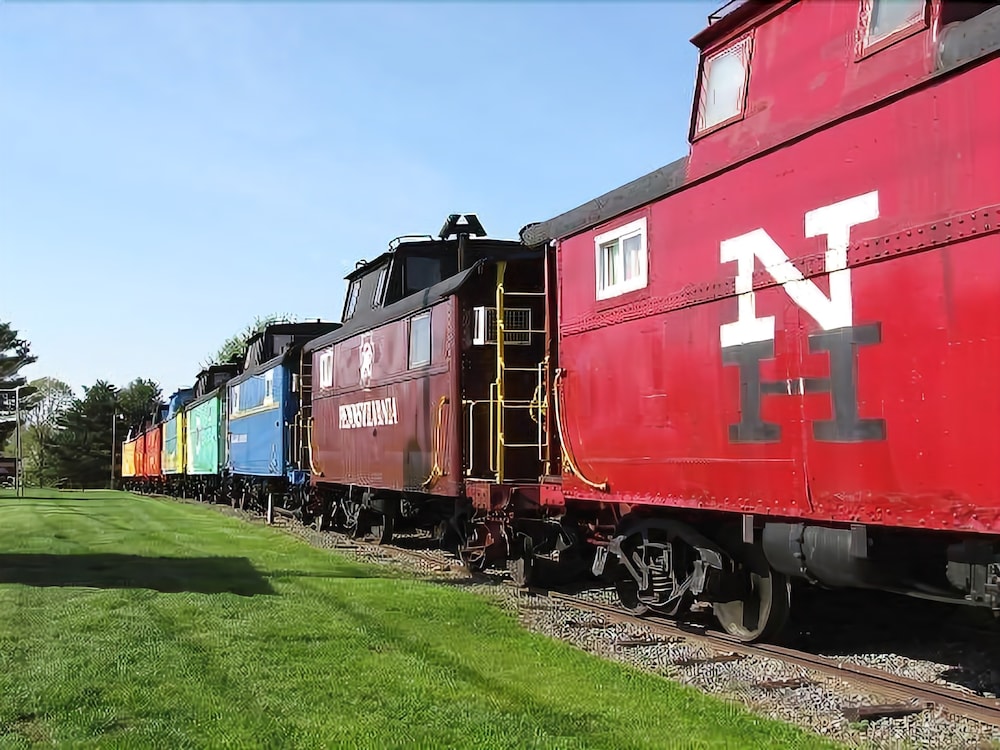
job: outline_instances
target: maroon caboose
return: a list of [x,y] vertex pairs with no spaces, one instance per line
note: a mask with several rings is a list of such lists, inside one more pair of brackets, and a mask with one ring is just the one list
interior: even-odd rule
[[[404,237],[393,241],[386,252],[369,262],[361,262],[349,276],[341,329],[310,342],[311,366],[309,395],[302,400],[308,426],[312,482],[318,493],[315,513],[357,532],[372,531],[385,542],[401,524],[464,535],[471,508],[468,496],[474,484],[495,482],[498,476],[522,479],[537,487],[540,427],[537,399],[545,349],[542,254],[515,240],[487,239],[477,216],[453,214],[436,237]],[[497,307],[502,308],[500,330],[507,345],[498,347]]]

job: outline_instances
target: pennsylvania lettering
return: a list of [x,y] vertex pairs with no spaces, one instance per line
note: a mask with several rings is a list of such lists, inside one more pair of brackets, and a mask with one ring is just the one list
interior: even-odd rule
[[339,406],[339,428],[346,429],[373,427],[394,424],[398,422],[396,401],[394,397],[343,405]]

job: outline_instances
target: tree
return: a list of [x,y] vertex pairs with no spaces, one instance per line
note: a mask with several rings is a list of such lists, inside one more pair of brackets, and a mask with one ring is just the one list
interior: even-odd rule
[[59,478],[69,480],[72,486],[83,487],[106,487],[111,469],[112,443],[112,420],[118,406],[118,393],[114,386],[100,379],[92,386],[84,388],[84,396],[73,400],[57,421],[57,430],[52,451],[55,466]]
[[[120,475],[121,443],[126,439],[127,431],[156,409],[160,403],[161,391],[159,385],[148,379],[137,378],[121,389],[101,380],[89,387],[84,387],[84,396],[73,400],[58,418],[51,453],[56,478],[67,480],[74,487],[106,487],[110,481],[112,454],[115,459],[114,474]],[[113,424],[116,415],[122,416]]]
[[55,378],[43,377],[30,382],[30,386],[35,390],[26,400],[22,431],[22,452],[24,457],[26,478],[40,486],[50,485],[57,478],[51,456],[60,417],[73,402],[73,391],[69,385]]
[[[152,380],[136,378],[123,388],[118,394],[118,405],[120,412],[123,416],[123,426],[127,429],[138,424],[156,409],[160,403],[162,394],[160,386]],[[122,440],[125,434],[121,434]]]
[[[26,379],[17,375],[22,368],[37,361],[37,357],[31,356],[29,342],[19,337],[17,330],[13,329],[9,323],[0,322],[0,389],[13,389],[26,383]],[[15,431],[15,422],[0,423],[0,446],[4,446]]]
[[292,323],[297,321],[294,316],[273,313],[263,317],[257,316],[253,323],[247,326],[241,331],[228,338],[220,347],[215,354],[200,364],[204,368],[214,365],[241,360],[245,352],[249,339],[261,331],[268,325],[276,323]]

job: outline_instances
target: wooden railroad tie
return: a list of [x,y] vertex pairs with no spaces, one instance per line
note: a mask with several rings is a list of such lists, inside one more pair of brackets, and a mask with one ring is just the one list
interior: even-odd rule
[[621,639],[615,642],[615,646],[619,648],[626,648],[650,646],[663,645],[681,642],[685,639],[678,637],[669,637],[662,639],[647,639],[643,638],[633,639]]
[[679,660],[672,663],[676,666],[692,666],[700,664],[721,663],[739,661],[746,658],[746,654],[730,653],[704,657],[695,657]]
[[613,624],[602,621],[591,620],[587,621],[579,621],[571,619],[566,622],[566,627],[578,628],[607,629],[613,627]]
[[803,678],[790,678],[792,679],[774,680],[769,680],[756,684],[755,687],[765,690],[782,689],[793,689],[812,685],[813,681]]
[[923,702],[919,703],[884,704],[853,706],[845,706],[842,710],[844,715],[849,721],[854,722],[884,718],[898,718],[922,712],[932,707],[932,703]]

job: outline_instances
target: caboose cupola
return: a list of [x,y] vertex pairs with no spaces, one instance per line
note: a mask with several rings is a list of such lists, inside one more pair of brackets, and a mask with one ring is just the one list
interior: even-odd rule
[[357,266],[346,278],[348,285],[343,314],[343,323],[366,317],[391,306],[412,295],[422,293],[468,269],[481,260],[505,257],[522,249],[519,241],[489,238],[482,223],[475,213],[454,213],[447,217],[437,236],[423,235],[405,235],[393,239],[385,252],[370,261],[360,261]]
[[976,0],[783,0],[777,2],[734,0],[709,17],[709,25],[690,40],[701,51],[689,129],[691,148],[689,178],[704,177],[833,124],[914,87],[932,84],[937,78],[980,56],[996,43],[997,4]]

